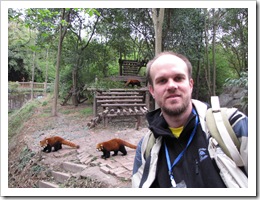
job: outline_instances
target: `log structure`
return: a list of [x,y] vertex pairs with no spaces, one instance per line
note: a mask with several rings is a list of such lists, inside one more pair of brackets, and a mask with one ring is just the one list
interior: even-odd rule
[[108,91],[95,91],[93,106],[94,118],[88,124],[89,128],[95,127],[99,122],[103,121],[105,128],[107,125],[109,120],[110,120],[114,117],[120,118],[129,116],[133,116],[136,120],[135,128],[138,129],[140,125],[141,121],[141,117],[147,113],[149,109],[149,103],[150,95],[147,89],[143,88],[144,89],[112,89]]

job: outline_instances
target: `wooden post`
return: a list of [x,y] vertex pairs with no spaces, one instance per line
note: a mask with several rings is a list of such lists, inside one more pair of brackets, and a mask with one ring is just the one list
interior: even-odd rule
[[123,61],[122,61],[120,56],[119,63],[119,75],[122,76],[122,69]]
[[137,116],[136,118],[137,120],[136,124],[135,129],[138,130],[141,123],[141,116]]
[[105,117],[104,120],[104,126],[107,127],[108,125],[108,117]]
[[144,92],[146,93],[145,96],[145,101],[146,107],[148,110],[149,112],[150,110],[150,95],[149,91]]
[[98,92],[94,91],[94,95],[93,104],[93,113],[96,118],[97,115],[97,104],[96,93]]
[[31,89],[31,100],[33,100],[33,94],[34,82],[32,81],[30,81]]
[[48,95],[47,94],[47,82],[44,82],[44,96]]

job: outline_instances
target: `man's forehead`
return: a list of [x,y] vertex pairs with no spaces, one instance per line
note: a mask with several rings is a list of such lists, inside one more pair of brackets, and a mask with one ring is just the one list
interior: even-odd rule
[[174,55],[166,54],[167,55],[162,55],[156,59],[153,63],[153,65],[158,63],[165,62],[173,62],[171,63],[176,62],[184,62],[182,59]]
[[180,58],[174,55],[170,55],[166,54],[168,55],[163,55],[158,58],[152,63],[151,67],[151,71],[153,71],[153,69],[157,71],[157,70],[159,66],[160,70],[163,70],[164,67],[168,68],[165,66],[172,66],[176,67],[177,66],[184,69],[186,71],[187,66],[185,62]]
[[186,65],[186,63],[180,58],[174,55],[170,55],[166,54],[168,55],[162,55],[156,59],[153,63],[151,67],[158,65],[162,65],[167,63],[170,64],[178,64],[176,63],[183,65],[187,66]]

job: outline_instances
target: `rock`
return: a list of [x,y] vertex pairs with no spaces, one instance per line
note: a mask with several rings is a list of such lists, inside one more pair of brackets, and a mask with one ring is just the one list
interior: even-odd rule
[[247,91],[245,88],[233,87],[227,87],[221,95],[219,95],[220,106],[223,107],[233,107],[237,108],[242,112],[247,115],[248,113],[248,107],[244,105],[243,100],[242,102],[243,97],[247,96]]

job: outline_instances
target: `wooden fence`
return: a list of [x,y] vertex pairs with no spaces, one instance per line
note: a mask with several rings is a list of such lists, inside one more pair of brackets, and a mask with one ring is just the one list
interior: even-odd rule
[[[34,82],[33,84],[33,88],[38,89],[46,89],[48,84],[50,84],[45,82],[43,83]],[[32,82],[18,82],[19,84],[19,88],[31,88],[32,86]]]

